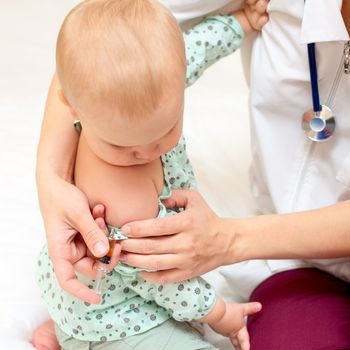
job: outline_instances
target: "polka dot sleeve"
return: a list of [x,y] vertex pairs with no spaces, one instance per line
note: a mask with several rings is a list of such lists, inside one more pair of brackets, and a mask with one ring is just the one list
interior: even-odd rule
[[204,70],[221,58],[226,56],[234,52],[240,47],[244,37],[244,33],[240,25],[236,19],[230,15],[220,16],[207,17],[203,21],[184,33],[184,37],[186,53],[187,70],[186,77],[186,82],[187,86],[191,85],[203,74]]

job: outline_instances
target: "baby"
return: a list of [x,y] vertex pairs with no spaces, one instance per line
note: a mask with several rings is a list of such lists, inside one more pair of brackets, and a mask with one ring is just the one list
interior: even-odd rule
[[[206,68],[220,58],[233,52],[240,46],[245,33],[260,29],[266,21],[266,1],[254,1],[233,15],[209,17],[183,35],[171,13],[156,0],[88,0],[75,7],[66,18],[59,33],[57,44],[57,74],[61,89],[57,92],[63,102],[69,106],[76,128],[80,135],[75,164],[75,184],[86,194],[91,208],[102,203],[106,209],[105,218],[109,233],[117,240],[128,239],[119,232],[121,226],[130,221],[177,214],[165,208],[161,201],[170,196],[172,189],[195,189],[195,179],[186,152],[185,140],[182,136],[184,88],[194,82]],[[120,263],[108,273],[100,304],[94,305],[76,299],[60,287],[55,275],[46,245],[38,260],[38,282],[54,323],[59,346],[51,342],[50,349],[162,349],[216,349],[185,321],[195,320],[206,323],[215,331],[230,338],[233,344],[243,349],[249,349],[249,339],[245,326],[244,316],[260,311],[260,303],[239,304],[223,302],[204,279],[200,277],[169,285],[158,285],[147,282],[141,277],[139,269]],[[52,328],[53,322],[47,322],[36,330],[32,342],[39,350],[47,348],[50,341],[45,335]],[[92,288],[94,281],[78,274],[78,278]]]

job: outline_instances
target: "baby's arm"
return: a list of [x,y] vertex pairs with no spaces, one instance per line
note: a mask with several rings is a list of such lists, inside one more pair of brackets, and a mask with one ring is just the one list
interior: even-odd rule
[[236,51],[241,45],[245,35],[255,30],[260,30],[263,25],[267,22],[268,18],[266,12],[267,0],[250,0],[243,9],[235,12],[230,15],[220,15],[208,17],[198,24],[184,33],[184,38],[187,63],[186,82],[188,86],[192,85],[203,73],[207,68],[220,59]]
[[205,70],[220,59],[234,52],[240,47],[244,37],[244,33],[239,23],[230,15],[207,17],[203,21],[184,33],[184,38],[186,54],[186,62],[187,66],[186,75],[186,83],[187,87],[191,85],[203,74]]

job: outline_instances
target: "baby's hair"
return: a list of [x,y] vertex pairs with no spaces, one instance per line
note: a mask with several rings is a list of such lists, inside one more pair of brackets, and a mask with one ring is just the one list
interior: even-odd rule
[[127,117],[134,117],[150,113],[158,106],[165,86],[170,86],[175,83],[171,79],[185,80],[185,57],[182,33],[175,19],[169,11],[156,0],[87,0],[75,7],[68,15],[64,21],[58,37],[56,55],[57,73],[64,95],[74,110],[79,114],[83,115],[88,110],[99,114],[101,101],[108,110],[117,109],[120,114]]

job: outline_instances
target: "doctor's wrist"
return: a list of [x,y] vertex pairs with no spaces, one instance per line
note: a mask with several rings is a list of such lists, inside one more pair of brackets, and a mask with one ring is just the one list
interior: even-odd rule
[[248,217],[250,218],[238,219],[234,219],[230,218],[226,219],[221,219],[220,228],[221,237],[227,237],[223,240],[226,245],[223,256],[223,265],[228,265],[256,258],[260,254],[259,241],[255,235],[259,235],[259,229],[257,226],[257,217]]
[[221,265],[228,265],[236,263],[245,260],[244,243],[244,236],[241,231],[239,223],[240,219],[220,218],[218,229],[221,243],[221,251],[217,253],[221,256]]

